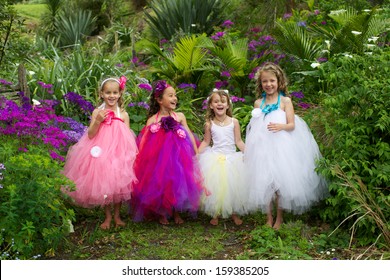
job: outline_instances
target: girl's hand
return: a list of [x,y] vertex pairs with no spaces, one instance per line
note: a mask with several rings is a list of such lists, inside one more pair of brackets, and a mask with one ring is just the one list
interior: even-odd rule
[[270,122],[267,126],[267,128],[269,131],[276,132],[280,131],[284,129],[284,124],[274,123]]
[[107,115],[107,110],[100,110],[96,116],[96,121],[99,123],[103,122],[105,119]]

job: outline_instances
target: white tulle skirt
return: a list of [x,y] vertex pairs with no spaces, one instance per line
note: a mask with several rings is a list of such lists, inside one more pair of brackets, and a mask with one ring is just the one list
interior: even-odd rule
[[327,185],[324,179],[315,172],[316,162],[321,156],[318,146],[307,124],[299,117],[295,115],[295,129],[292,131],[269,132],[267,128],[268,122],[281,123],[286,123],[286,117],[285,112],[279,109],[270,113],[265,116],[260,109],[254,109],[252,113],[252,118],[247,129],[245,159],[246,183],[249,189],[248,194],[248,208],[250,212],[261,210],[266,213],[269,209],[269,206],[277,194],[278,198],[278,207],[297,214],[303,213],[305,211],[316,202],[325,197],[327,193]]
[[208,193],[202,197],[200,210],[212,217],[218,217],[227,218],[234,214],[242,215],[246,213],[247,198],[248,198],[246,186],[244,184],[244,170],[243,153],[239,152],[224,154],[213,152],[211,148],[207,148],[204,152],[199,155],[199,160],[205,183]]

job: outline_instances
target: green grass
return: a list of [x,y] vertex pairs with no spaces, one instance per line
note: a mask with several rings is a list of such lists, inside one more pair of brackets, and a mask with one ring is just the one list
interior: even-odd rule
[[40,19],[42,15],[45,11],[46,9],[46,5],[44,4],[15,4],[14,6],[19,15],[31,20],[36,21],[40,20]]
[[266,216],[260,213],[243,216],[243,225],[237,226],[229,219],[221,219],[218,226],[211,226],[209,223],[210,217],[200,213],[196,219],[183,214],[185,224],[177,225],[172,222],[167,226],[162,226],[155,221],[134,223],[127,215],[124,208],[122,216],[126,222],[126,226],[118,229],[114,228],[104,231],[98,228],[103,218],[103,213],[101,209],[88,209],[75,208],[77,214],[77,220],[74,224],[75,232],[70,234],[63,246],[55,255],[45,258],[68,260],[246,260],[269,259],[290,260],[311,259],[318,260],[341,259],[390,259],[390,254],[382,249],[374,248],[349,248],[350,234],[344,230],[331,234],[332,230],[326,224],[314,223],[311,216],[296,216],[286,213],[286,221],[278,232],[264,225]]

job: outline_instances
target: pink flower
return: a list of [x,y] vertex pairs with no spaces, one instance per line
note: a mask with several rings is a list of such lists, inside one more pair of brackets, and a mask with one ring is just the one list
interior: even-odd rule
[[125,76],[121,76],[119,79],[119,86],[120,90],[123,90],[125,87],[127,79]]
[[161,124],[159,123],[154,123],[150,126],[150,130],[153,134],[154,133],[158,132],[161,126]]
[[112,122],[112,118],[116,117],[115,116],[115,113],[113,111],[109,110],[108,111],[107,109],[108,113],[106,117],[103,122],[105,124],[110,125]]
[[186,138],[186,135],[184,130],[182,129],[177,129],[176,132],[178,135],[178,136],[182,138]]

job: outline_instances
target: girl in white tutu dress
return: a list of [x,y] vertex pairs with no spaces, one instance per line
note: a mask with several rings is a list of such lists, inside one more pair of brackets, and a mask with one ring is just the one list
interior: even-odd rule
[[[201,204],[201,209],[207,214],[212,217],[210,224],[217,225],[219,216],[223,218],[231,217],[236,225],[242,224],[242,220],[238,217],[246,212],[245,208],[247,195],[246,196],[243,183],[244,179],[244,172],[243,153],[245,149],[245,145],[241,138],[240,130],[240,126],[236,118],[232,118],[232,107],[229,95],[227,90],[220,90],[214,89],[208,99],[207,106],[204,139],[199,147],[199,158],[200,164],[204,177],[205,186],[209,193],[203,196]],[[241,152],[235,151],[237,146]]]
[[[321,155],[317,144],[307,124],[299,117],[295,115],[293,105],[287,91],[287,80],[284,72],[277,64],[267,63],[258,70],[256,77],[258,93],[262,93],[261,97],[255,101],[251,119],[247,128],[245,165],[247,186],[249,190],[248,207],[250,211],[261,210],[267,214],[267,225],[279,230],[283,220],[283,210],[299,214],[305,211],[314,203],[322,199],[327,192],[327,186],[325,180],[315,172],[316,161]],[[275,224],[272,213],[274,201],[277,209]]]

